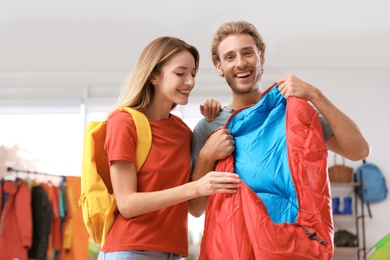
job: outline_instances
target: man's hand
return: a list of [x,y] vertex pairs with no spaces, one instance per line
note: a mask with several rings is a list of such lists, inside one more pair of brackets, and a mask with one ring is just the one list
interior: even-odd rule
[[204,146],[200,151],[201,157],[208,158],[208,160],[215,161],[226,158],[228,156],[235,150],[235,142],[231,133],[230,129],[217,129],[209,138]]
[[320,91],[316,88],[310,84],[300,79],[293,75],[289,75],[287,76],[282,78],[276,81],[279,87],[278,88],[281,93],[286,99],[290,96],[294,96],[300,98],[301,98],[307,101],[311,101],[316,97],[320,95]]

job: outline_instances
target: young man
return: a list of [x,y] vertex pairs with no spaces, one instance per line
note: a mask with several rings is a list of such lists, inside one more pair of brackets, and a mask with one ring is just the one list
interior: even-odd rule
[[[193,216],[203,215],[209,198],[202,241],[200,259],[292,259],[332,259],[333,251],[333,228],[330,204],[330,190],[326,174],[327,162],[327,149],[339,154],[351,160],[360,160],[369,156],[370,148],[356,124],[325,97],[320,90],[292,75],[276,80],[277,85],[263,93],[260,86],[265,60],[265,45],[256,28],[248,22],[239,21],[222,24],[216,33],[211,45],[212,60],[220,76],[225,78],[232,92],[232,102],[221,110],[214,120],[210,121],[204,118],[195,126],[192,143],[192,181],[197,180],[215,168],[234,171],[238,173],[242,182],[237,194],[230,196],[199,197],[190,201]],[[265,111],[278,111],[280,116],[272,117],[270,127],[262,121],[265,117],[259,109],[263,104],[267,105]],[[230,156],[224,160],[221,147],[233,152],[237,145],[233,164]],[[229,123],[226,129],[215,131],[225,124],[235,110],[241,110]],[[235,134],[236,144],[232,134],[247,132],[249,137],[245,139]],[[241,152],[256,142],[257,150]],[[207,101],[201,109],[203,114],[208,114]],[[291,139],[291,133],[295,135],[296,139]],[[280,127],[274,127],[276,121]],[[285,101],[290,97],[289,104]]]
[[[217,131],[208,138],[206,138],[218,128],[224,125],[233,112],[241,108],[257,103],[263,97],[260,82],[264,70],[265,56],[265,44],[254,25],[244,21],[233,21],[221,25],[215,34],[211,46],[212,60],[220,76],[225,78],[232,92],[232,102],[221,110],[214,120],[208,121],[204,118],[195,126],[192,144],[192,163],[193,167],[192,180],[197,180],[209,171],[213,170],[218,160],[222,159],[217,151],[220,146],[227,146],[233,153],[235,143],[228,129]],[[325,142],[328,149],[348,159],[356,161],[367,157],[370,151],[370,147],[356,124],[345,114],[340,110],[316,87],[292,75],[287,76],[276,80],[280,92],[286,99],[290,96],[298,97],[310,102],[316,108],[319,113],[323,130]],[[207,197],[202,197],[190,202],[196,205],[196,212],[191,212],[197,216],[203,215],[207,201]],[[204,112],[207,115],[207,105]]]

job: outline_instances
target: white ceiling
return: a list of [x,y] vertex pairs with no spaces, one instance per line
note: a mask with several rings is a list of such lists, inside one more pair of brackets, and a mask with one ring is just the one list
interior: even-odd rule
[[390,67],[390,17],[386,0],[359,1],[343,0],[314,1],[310,0],[236,1],[227,0],[209,1],[180,1],[176,0],[156,1],[50,1],[32,1],[0,0],[0,97],[24,95],[33,95],[31,88],[54,86],[60,86],[78,89],[81,85],[110,86],[116,85],[124,80],[144,46],[154,38],[164,35],[177,36],[198,47],[201,53],[201,68],[199,75],[200,82],[210,82],[210,78],[218,78],[210,60],[209,45],[214,32],[220,23],[232,20],[246,20],[256,25],[267,44],[266,57],[266,70],[271,72],[291,68],[364,67]]

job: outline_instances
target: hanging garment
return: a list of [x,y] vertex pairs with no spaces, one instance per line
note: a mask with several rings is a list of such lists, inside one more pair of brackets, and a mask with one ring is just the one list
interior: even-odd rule
[[61,249],[61,234],[59,206],[59,191],[58,187],[49,182],[50,183],[42,183],[41,185],[44,190],[48,196],[52,209],[52,214],[51,231],[49,237],[49,242],[47,254],[48,258],[55,259],[58,255]]
[[29,259],[41,260],[45,260],[47,256],[47,253],[49,241],[49,236],[51,232],[52,214],[52,208],[47,194],[41,185],[33,185],[31,191],[31,203],[33,223],[33,242],[31,247],[28,252]]
[[[71,260],[88,259],[89,235],[86,229],[84,224],[81,210],[76,210],[78,204],[77,203],[81,194],[81,180],[80,176],[67,176],[66,181],[69,186],[68,193],[69,197],[68,196],[68,200],[71,204],[70,208],[72,209],[72,223],[70,226],[73,228],[69,234],[70,236],[69,241],[67,241],[71,244],[67,247],[64,246],[64,248],[69,248],[69,251],[67,251],[64,259]],[[66,240],[66,237],[64,237],[64,244]],[[64,232],[67,234],[67,231]],[[62,256],[65,254],[61,254]]]
[[333,225],[331,211],[330,186],[327,174],[327,151],[317,113],[306,101],[291,96],[287,102],[274,85],[264,93],[260,101],[255,105],[235,112],[224,127],[231,130],[236,142],[236,149],[233,155],[219,162],[216,171],[238,172],[242,181],[237,193],[233,195],[217,194],[209,196],[206,212],[204,233],[201,246],[200,259],[260,259],[264,260],[293,259],[332,260],[333,248]]
[[62,246],[65,251],[68,252],[71,248],[71,244],[73,232],[73,225],[74,225],[73,221],[73,217],[75,210],[76,205],[74,205],[74,200],[72,190],[70,186],[66,183],[64,183],[64,189],[65,187],[64,193],[66,197],[65,202],[66,200],[66,206],[67,210],[63,232],[63,237],[62,235],[63,241]]
[[14,181],[1,181],[0,190],[0,201],[3,201],[3,197],[5,194],[7,198],[0,209],[0,260],[9,260],[11,259],[28,260],[28,250],[31,246],[32,242],[32,222],[31,199],[31,192],[27,185],[21,179],[17,179]]

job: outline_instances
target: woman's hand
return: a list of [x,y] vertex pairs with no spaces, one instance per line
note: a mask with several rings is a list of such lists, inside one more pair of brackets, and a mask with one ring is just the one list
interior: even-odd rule
[[226,172],[221,172],[211,171],[197,181],[196,180],[197,186],[197,192],[199,196],[206,196],[218,193],[226,193],[231,194],[236,193],[240,185],[240,180],[238,175],[234,173]]
[[209,121],[210,121],[214,120],[216,116],[220,113],[222,107],[220,102],[210,98],[203,101],[203,102],[200,106],[200,111],[203,116]]

